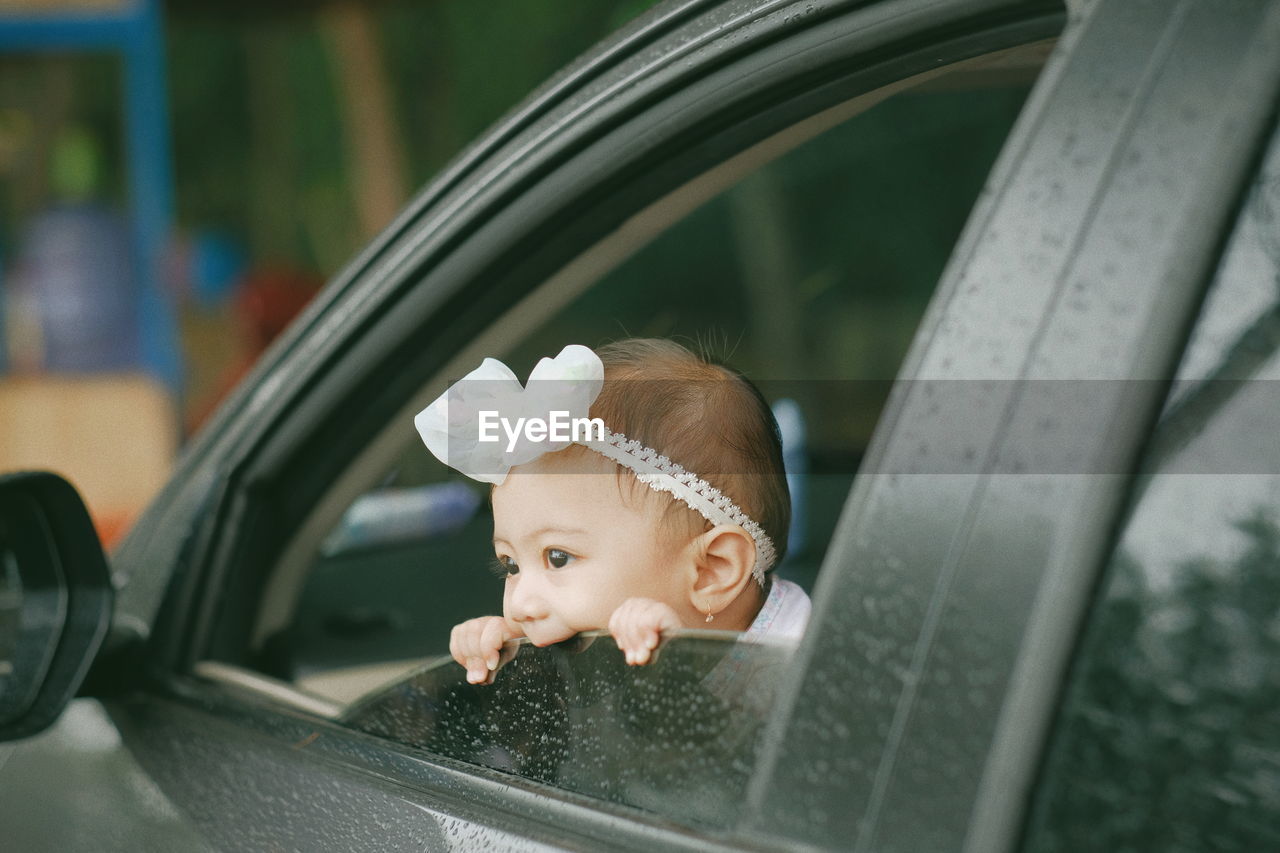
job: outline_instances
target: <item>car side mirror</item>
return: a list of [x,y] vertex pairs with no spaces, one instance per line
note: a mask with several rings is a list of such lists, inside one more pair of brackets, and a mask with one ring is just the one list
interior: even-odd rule
[[67,480],[46,471],[0,475],[0,742],[34,735],[52,724],[79,688],[105,636],[110,621],[113,593],[105,556],[82,499]]

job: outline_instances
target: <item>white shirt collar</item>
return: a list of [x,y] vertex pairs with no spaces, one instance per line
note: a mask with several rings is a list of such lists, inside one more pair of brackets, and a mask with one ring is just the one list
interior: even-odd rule
[[752,640],[763,638],[785,640],[799,640],[805,630],[811,609],[811,601],[803,589],[792,581],[774,577],[771,581],[769,593],[761,609],[746,633],[746,638]]

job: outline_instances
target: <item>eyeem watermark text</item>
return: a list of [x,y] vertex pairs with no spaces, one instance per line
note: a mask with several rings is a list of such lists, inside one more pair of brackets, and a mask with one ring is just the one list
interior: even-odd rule
[[601,418],[570,418],[568,411],[551,411],[549,419],[518,417],[513,425],[509,419],[500,416],[497,411],[480,410],[478,424],[478,441],[483,442],[496,442],[500,440],[499,427],[508,439],[506,451],[512,452],[522,434],[526,440],[533,442],[553,441],[561,442],[604,441],[605,425]]

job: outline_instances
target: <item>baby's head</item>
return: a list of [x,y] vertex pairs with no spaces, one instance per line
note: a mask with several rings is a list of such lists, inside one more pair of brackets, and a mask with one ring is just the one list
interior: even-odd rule
[[[703,359],[673,341],[661,339],[627,339],[596,350],[605,366],[605,383],[589,414],[602,419],[608,428],[661,453],[722,491],[765,530],[775,547],[775,563],[785,554],[791,507],[778,428],[767,402],[755,386],[736,372]],[[693,535],[711,528],[711,523],[684,504],[640,484],[629,470],[620,467],[619,474],[632,492],[663,506],[670,528]]]
[[493,493],[495,549],[506,584],[503,613],[539,646],[565,639],[580,631],[607,627],[608,616],[627,598],[651,598],[671,605],[687,626],[704,625],[711,615],[717,628],[745,630],[762,604],[761,563],[770,562],[760,546],[773,549],[773,563],[785,552],[790,506],[777,427],[767,404],[756,388],[734,371],[708,363],[675,342],[634,338],[597,349],[604,366],[604,383],[589,412],[610,430],[653,450],[720,491],[732,504],[731,513],[755,532],[713,510],[705,513],[638,478],[633,465],[623,465],[594,449],[577,444],[515,467]]

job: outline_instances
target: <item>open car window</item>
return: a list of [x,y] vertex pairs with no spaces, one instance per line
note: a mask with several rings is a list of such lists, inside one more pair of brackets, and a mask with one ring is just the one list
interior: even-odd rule
[[[895,85],[831,109],[764,156],[722,164],[713,189],[680,187],[609,238],[632,241],[606,261],[572,262],[581,282],[566,290],[563,269],[519,306],[502,306],[481,338],[523,379],[537,360],[573,343],[595,346],[624,337],[669,337],[732,364],[757,383],[780,423],[793,509],[788,551],[775,573],[813,591],[841,511],[908,348],[920,328],[945,264],[1051,45],[1040,41],[986,65],[930,74],[919,86]],[[249,660],[259,672],[343,707],[341,722],[402,745],[691,824],[729,825],[744,801],[793,646],[752,645],[701,632],[668,638],[654,664],[629,668],[611,638],[598,636],[540,649],[521,643],[493,686],[468,686],[463,668],[445,658],[451,627],[471,617],[502,612],[501,582],[491,573],[493,524],[485,487],[443,468],[420,443],[408,411],[373,442],[391,451],[355,458],[291,541],[265,580],[249,632]],[[423,406],[438,392],[439,376],[422,376]]]
[[[1032,70],[1021,66],[1002,75],[937,79],[888,98],[738,179],[730,188],[692,210],[625,260],[598,276],[575,300],[492,353],[523,378],[537,360],[575,342],[593,346],[630,336],[669,337],[730,363],[755,381],[779,417],[794,508],[788,553],[777,574],[812,589],[843,503],[891,386],[966,217],[1029,89]],[[356,697],[395,670],[407,671],[446,651],[450,627],[467,618],[497,612],[502,586],[483,568],[493,559],[487,488],[444,467],[423,447],[408,417],[400,427],[400,450],[369,487],[320,533],[292,583],[271,587],[257,630],[267,673],[343,702]]]

